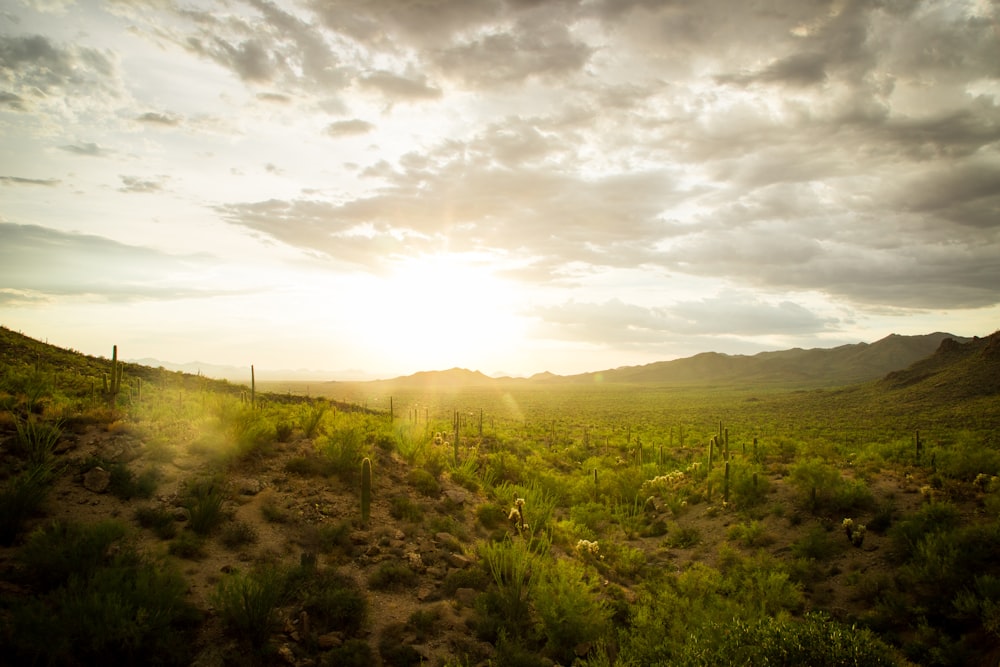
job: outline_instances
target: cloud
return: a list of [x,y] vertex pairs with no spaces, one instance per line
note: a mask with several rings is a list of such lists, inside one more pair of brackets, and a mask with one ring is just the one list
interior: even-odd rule
[[146,112],[136,117],[136,120],[142,123],[146,123],[158,125],[175,126],[181,122],[181,118],[175,114],[155,112]]
[[[111,51],[73,45],[66,46],[58,45],[45,36],[37,35],[0,35],[0,72],[8,87],[4,94],[6,105],[14,104],[18,110],[23,109],[25,99],[31,98],[34,104],[57,110],[66,102],[72,106],[84,103],[97,102],[104,105],[111,99],[120,99],[124,94],[116,57]],[[60,100],[60,94],[68,96],[68,100]]]
[[119,175],[123,185],[117,189],[124,193],[152,193],[162,190],[163,186],[167,180],[167,176],[158,176],[151,178],[144,178],[135,176]]
[[456,43],[443,49],[432,58],[435,64],[446,75],[473,87],[488,87],[518,83],[534,77],[554,79],[582,70],[593,50],[588,45],[573,38],[566,26],[554,23],[539,25],[523,23],[510,30],[494,32]]
[[10,176],[0,176],[0,183],[15,185],[38,185],[51,187],[60,184],[60,179],[38,179]]
[[377,71],[363,75],[360,80],[363,87],[378,90],[389,99],[409,101],[441,98],[442,94],[440,89],[428,84],[425,77],[400,76],[388,71]]
[[27,107],[22,97],[13,93],[5,91],[0,91],[0,105],[14,111],[24,111]]
[[87,143],[63,145],[58,147],[60,150],[82,156],[99,157],[107,157],[114,152],[93,142],[85,142]]
[[358,119],[350,119],[352,120],[337,121],[329,124],[325,131],[328,135],[335,138],[347,136],[359,135],[369,133],[374,127],[371,123]]
[[611,346],[646,346],[661,347],[686,337],[727,335],[736,332],[745,337],[768,336],[796,336],[826,332],[837,329],[838,319],[819,315],[792,300],[766,301],[748,292],[727,292],[717,296],[656,307],[641,306],[624,302],[617,298],[601,303],[568,302],[560,305],[533,308],[525,313],[539,319],[543,333],[551,338]]
[[90,295],[115,300],[165,299],[212,296],[220,292],[205,289],[198,276],[208,271],[214,259],[206,255],[172,255],[148,248],[123,244],[100,236],[64,232],[40,226],[0,223],[0,281],[8,298],[13,302],[39,300],[45,296]]

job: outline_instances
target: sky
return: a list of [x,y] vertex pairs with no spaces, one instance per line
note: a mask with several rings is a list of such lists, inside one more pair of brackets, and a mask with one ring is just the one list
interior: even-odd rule
[[285,369],[314,369],[355,380],[459,367],[491,374],[576,373],[669,360],[711,350],[731,354],[871,342],[890,334],[987,335],[1000,328],[1000,5],[997,0],[699,0],[304,0],[300,2],[167,0],[13,0],[0,7],[0,325],[61,346],[107,357],[116,343],[123,358],[255,366],[259,377]]

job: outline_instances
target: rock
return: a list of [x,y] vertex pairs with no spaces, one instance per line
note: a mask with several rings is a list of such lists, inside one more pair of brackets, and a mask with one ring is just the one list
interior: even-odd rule
[[111,473],[98,466],[88,471],[84,476],[83,481],[83,486],[87,489],[95,493],[105,493],[110,485]]
[[471,561],[463,555],[451,553],[447,557],[447,561],[453,568],[464,569],[471,565]]
[[187,508],[179,507],[174,511],[173,515],[175,521],[182,522],[187,522],[190,518],[190,512]]
[[445,490],[445,495],[448,500],[456,505],[463,505],[468,502],[469,494],[464,489],[457,487],[453,488],[449,488]]

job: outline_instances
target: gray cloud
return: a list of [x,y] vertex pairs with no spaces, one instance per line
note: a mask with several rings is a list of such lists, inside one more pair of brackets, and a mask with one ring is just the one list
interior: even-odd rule
[[84,142],[86,143],[63,145],[58,147],[60,150],[82,156],[99,157],[107,157],[114,152],[97,144],[92,142]]
[[365,134],[371,131],[374,127],[371,123],[358,119],[350,119],[352,120],[337,121],[329,124],[325,130],[328,135],[332,137],[338,137]]
[[23,111],[27,108],[22,97],[6,91],[0,91],[0,105],[14,111]]
[[162,190],[168,177],[162,175],[151,178],[144,178],[135,176],[123,175],[119,175],[122,183],[118,190],[124,193],[152,193]]
[[413,77],[401,76],[385,71],[378,71],[361,76],[360,82],[365,87],[375,89],[381,92],[390,99],[407,100],[439,99],[442,94],[440,89],[428,84],[425,77]]
[[111,52],[72,45],[66,46],[57,45],[43,35],[28,35],[20,36],[0,35],[0,79],[7,83],[6,101],[22,107],[24,97],[43,99],[53,93],[60,91],[82,96],[100,95],[118,97],[121,93],[117,64]]
[[176,126],[181,122],[180,116],[170,113],[150,112],[146,112],[136,117],[136,120],[142,123],[155,124],[153,125]]
[[545,335],[552,338],[605,344],[612,347],[647,346],[659,347],[687,337],[724,335],[736,332],[748,337],[766,335],[799,336],[835,330],[839,324],[836,319],[820,316],[801,305],[789,300],[771,304],[747,293],[730,292],[715,297],[659,307],[646,307],[627,303],[617,298],[601,303],[570,302],[555,306],[536,308],[526,313],[537,318]]
[[166,299],[214,295],[219,293],[202,288],[195,276],[187,286],[162,279],[165,274],[194,276],[209,269],[214,259],[206,255],[171,255],[153,249],[123,244],[100,236],[62,232],[45,227],[0,222],[0,282],[12,302],[35,301],[46,295],[93,295],[113,300]]
[[29,185],[54,186],[60,183],[60,179],[39,179],[9,176],[0,176],[0,183],[15,185]]

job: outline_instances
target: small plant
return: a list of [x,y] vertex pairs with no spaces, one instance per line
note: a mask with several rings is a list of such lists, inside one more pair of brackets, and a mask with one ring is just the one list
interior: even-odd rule
[[279,506],[272,496],[262,502],[260,506],[261,514],[265,521],[272,523],[284,524],[289,522],[291,518],[287,510]]
[[192,531],[185,530],[180,533],[170,544],[167,551],[172,555],[182,558],[194,560],[204,556],[204,539]]
[[305,592],[302,607],[308,614],[315,628],[324,632],[337,631],[355,635],[363,626],[367,611],[366,597],[351,578],[331,570],[316,571],[313,576],[302,584],[301,589]]
[[441,491],[440,484],[433,474],[421,468],[415,468],[410,471],[407,477],[407,482],[420,493],[425,496],[434,497],[440,495]]
[[417,523],[423,520],[423,511],[420,505],[412,500],[406,495],[396,495],[390,499],[390,514],[393,518]]
[[246,641],[256,649],[261,649],[266,645],[277,620],[276,610],[282,599],[285,588],[284,578],[278,570],[272,567],[265,567],[246,573],[234,571],[226,575],[218,584],[211,598],[225,626],[239,638]]
[[51,522],[32,532],[19,553],[19,558],[22,562],[28,579],[45,591],[66,584],[72,576],[85,578],[111,560],[112,545],[120,542],[125,535],[125,526],[119,522],[110,520],[91,525],[59,520]]
[[161,539],[171,539],[177,535],[177,527],[174,517],[171,512],[163,508],[157,507],[140,507],[135,510],[134,517],[143,528],[151,530]]
[[224,521],[225,517],[223,506],[226,496],[226,490],[223,481],[219,478],[208,478],[194,482],[189,488],[186,505],[190,513],[189,527],[196,533],[203,536],[209,534]]
[[39,510],[49,493],[54,474],[50,464],[32,466],[8,481],[0,492],[0,545],[11,545],[21,532],[25,522]]
[[258,532],[253,525],[242,521],[234,521],[225,525],[221,530],[220,539],[223,545],[230,549],[234,549],[251,544],[255,543],[259,537]]
[[418,580],[417,574],[407,565],[401,562],[393,561],[383,561],[368,578],[369,587],[376,590],[399,590],[414,586]]
[[15,426],[17,434],[17,441],[20,449],[31,466],[38,466],[47,464],[51,460],[55,446],[62,435],[61,424],[42,421],[30,415],[26,420],[15,416]]
[[677,526],[668,532],[665,542],[669,547],[676,548],[689,548],[695,546],[701,539],[700,531],[696,528],[692,526]]
[[481,525],[489,530],[493,530],[503,525],[507,517],[507,515],[500,506],[490,502],[480,505],[476,510],[476,515]]

